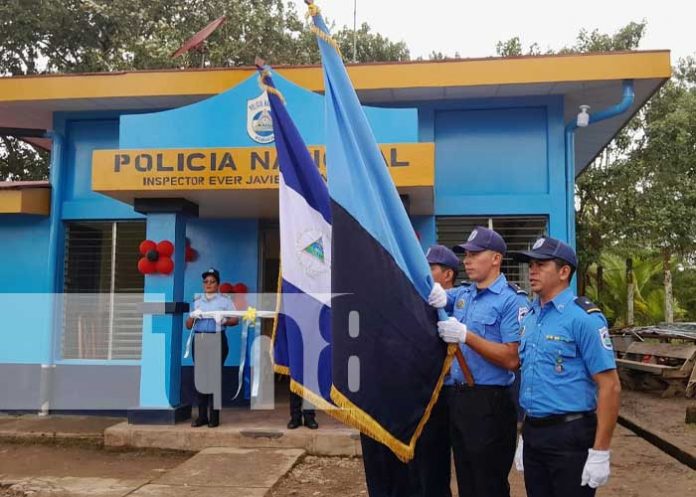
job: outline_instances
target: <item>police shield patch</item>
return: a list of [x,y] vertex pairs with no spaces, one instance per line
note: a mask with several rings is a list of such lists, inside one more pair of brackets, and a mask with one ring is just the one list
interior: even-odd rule
[[608,350],[613,350],[613,347],[611,339],[608,328],[607,327],[603,327],[598,330],[603,347]]
[[521,323],[522,321],[529,311],[529,308],[525,306],[523,306],[518,309],[518,323]]

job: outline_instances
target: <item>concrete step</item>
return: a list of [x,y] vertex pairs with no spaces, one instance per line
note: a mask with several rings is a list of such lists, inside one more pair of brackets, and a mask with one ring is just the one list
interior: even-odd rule
[[104,446],[111,447],[158,448],[178,450],[198,451],[211,447],[285,449],[300,449],[311,455],[330,456],[361,456],[360,438],[357,431],[338,425],[323,425],[317,430],[310,430],[303,427],[293,430],[289,430],[276,424],[267,424],[261,421],[255,424],[251,423],[238,424],[225,423],[214,429],[206,427],[193,428],[187,422],[174,425],[131,425],[124,422],[107,428],[104,433]]

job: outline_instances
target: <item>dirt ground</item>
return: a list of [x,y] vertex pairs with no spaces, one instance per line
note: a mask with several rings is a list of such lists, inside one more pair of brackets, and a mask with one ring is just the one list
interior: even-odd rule
[[687,399],[683,397],[661,398],[659,393],[647,392],[640,392],[623,389],[622,394],[622,403],[621,412],[635,418],[650,429],[666,434],[673,440],[692,453],[696,453],[696,424],[685,424],[686,406],[696,406],[696,398]]
[[[597,492],[598,497],[684,497],[696,495],[696,472],[678,462],[624,428],[618,427],[615,435],[612,454],[612,476],[608,485]],[[270,493],[270,497],[361,497],[367,495],[361,459],[307,457],[276,485]],[[513,469],[510,475],[511,491],[512,497],[526,497],[522,476]],[[453,496],[457,496],[456,488],[453,484]]]
[[[12,478],[54,476],[123,478],[124,479],[153,478],[174,467],[191,457],[192,453],[168,451],[116,451],[99,448],[52,444],[29,444],[0,442],[0,476]],[[0,488],[0,496],[5,496]]]

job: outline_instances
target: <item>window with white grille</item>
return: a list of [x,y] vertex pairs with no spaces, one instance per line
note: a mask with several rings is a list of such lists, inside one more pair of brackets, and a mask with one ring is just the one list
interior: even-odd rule
[[[521,250],[528,250],[537,238],[547,234],[548,220],[546,216],[508,216],[486,217],[458,216],[443,216],[436,219],[437,235],[438,243],[450,247],[464,243],[473,229],[477,226],[484,226],[495,230],[503,237],[507,245],[508,253]],[[508,280],[514,282],[529,291],[528,270],[527,265],[514,262],[510,256],[506,255],[503,261],[502,270]],[[462,265],[460,265],[459,279],[464,280],[466,276]]]
[[140,242],[145,239],[145,221],[107,221],[103,222],[71,222],[66,224],[64,272],[63,319],[63,330],[61,344],[62,359],[141,359],[142,314],[138,306],[143,301],[144,277],[137,269]]

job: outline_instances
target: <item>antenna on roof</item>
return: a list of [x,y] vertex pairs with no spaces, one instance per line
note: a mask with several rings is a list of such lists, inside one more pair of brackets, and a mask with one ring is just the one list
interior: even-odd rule
[[204,67],[205,61],[205,42],[210,35],[226,21],[226,16],[223,15],[210,23],[190,38],[184,42],[182,46],[177,51],[172,54],[171,59],[193,50],[202,54],[201,67]]

